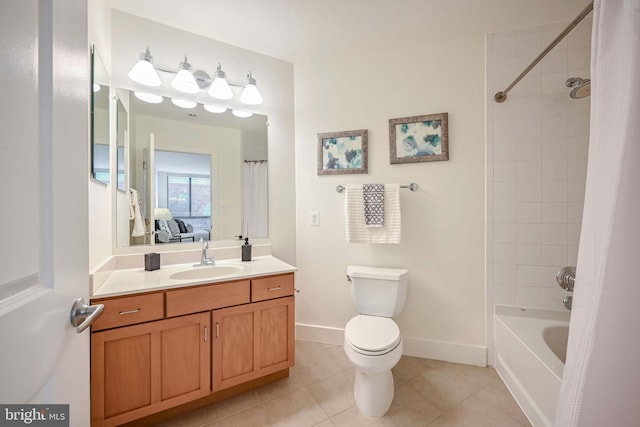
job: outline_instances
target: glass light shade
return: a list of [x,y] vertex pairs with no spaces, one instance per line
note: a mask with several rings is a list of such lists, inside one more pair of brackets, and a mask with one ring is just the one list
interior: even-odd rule
[[95,83],[93,83],[93,92],[96,93],[100,91],[101,90],[101,86],[99,84]]
[[161,81],[157,73],[152,64],[149,60],[145,59],[140,59],[128,73],[128,77],[135,82],[143,85],[150,86],[160,86]]
[[141,92],[135,91],[134,93],[135,97],[141,100],[142,101],[155,104],[160,103],[163,101],[163,97],[159,95]]
[[250,83],[245,87],[240,97],[240,101],[246,104],[253,105],[257,105],[262,103],[263,99],[257,88],[254,84]]
[[187,69],[181,69],[171,82],[171,86],[175,89],[181,92],[186,93],[193,94],[198,93],[200,89],[192,73]]
[[227,109],[228,108],[211,105],[204,104],[203,106],[206,111],[213,113],[224,113]]
[[233,115],[240,118],[247,118],[252,116],[253,114],[253,113],[241,110],[236,110],[235,108],[232,112]]
[[221,77],[216,77],[209,89],[209,94],[215,98],[222,99],[229,99],[233,98],[233,93],[226,80]]
[[195,108],[197,104],[195,101],[186,100],[182,99],[178,99],[172,98],[171,101],[174,105],[179,106],[177,107],[188,109]]

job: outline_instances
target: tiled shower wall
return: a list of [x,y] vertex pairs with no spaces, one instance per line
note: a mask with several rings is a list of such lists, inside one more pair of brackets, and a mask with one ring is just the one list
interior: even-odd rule
[[568,77],[589,78],[591,21],[589,17],[581,23],[508,93],[508,99],[502,103],[494,102],[494,93],[505,89],[564,28],[566,23],[517,29],[488,34],[486,41],[486,89],[487,169],[486,299],[488,360],[491,365],[494,360],[493,318],[494,304],[558,310],[565,310],[562,301],[567,293],[557,285],[555,274],[563,266],[576,265],[587,167],[590,98],[576,100],[569,97],[570,90],[565,83]]

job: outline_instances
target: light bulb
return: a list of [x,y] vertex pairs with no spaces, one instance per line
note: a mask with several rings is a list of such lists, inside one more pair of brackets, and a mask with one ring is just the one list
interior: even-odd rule
[[226,80],[226,74],[222,71],[220,63],[218,64],[216,72],[214,74],[214,79],[209,89],[208,94],[214,98],[223,99],[230,99],[234,96]]
[[187,61],[187,58],[185,54],[185,61],[179,64],[179,71],[172,81],[171,86],[175,89],[181,92],[192,94],[198,93],[200,89],[191,71],[192,67]]
[[228,108],[211,105],[205,104],[203,106],[206,111],[213,113],[224,113],[227,109]]
[[174,105],[179,106],[177,107],[188,109],[195,108],[197,104],[195,101],[186,100],[182,99],[178,99],[172,98],[171,101]]
[[149,47],[147,47],[146,52],[140,54],[138,62],[134,66],[128,73],[128,77],[135,82],[147,86],[160,86],[161,81],[153,65],[153,58],[150,53]]
[[263,99],[256,86],[256,82],[249,70],[247,77],[247,83],[240,97],[240,101],[246,104],[253,105],[257,105],[262,103]]
[[253,113],[241,110],[236,110],[235,108],[232,112],[233,115],[240,118],[247,118],[252,116],[253,114]]
[[159,95],[141,92],[135,91],[134,93],[135,97],[141,100],[142,101],[155,104],[160,103],[163,101],[163,97]]

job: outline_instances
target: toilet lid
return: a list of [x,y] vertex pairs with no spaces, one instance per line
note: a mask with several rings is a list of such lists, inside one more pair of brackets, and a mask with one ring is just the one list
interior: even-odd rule
[[397,324],[390,318],[376,316],[358,315],[350,320],[345,327],[345,337],[353,347],[368,353],[379,353],[389,351],[397,346],[400,340],[400,333]]

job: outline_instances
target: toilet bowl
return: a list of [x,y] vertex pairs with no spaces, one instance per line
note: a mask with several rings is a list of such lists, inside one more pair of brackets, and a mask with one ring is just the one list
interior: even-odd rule
[[394,384],[391,370],[400,360],[402,353],[402,341],[399,328],[392,318],[402,311],[406,301],[408,282],[408,271],[404,269],[397,269],[357,266],[347,266],[347,276],[351,286],[351,295],[354,305],[360,314],[351,319],[345,326],[344,341],[344,352],[356,368],[356,378],[354,386],[354,395],[357,407],[361,413],[368,417],[376,418],[385,414],[391,405],[394,393]]

